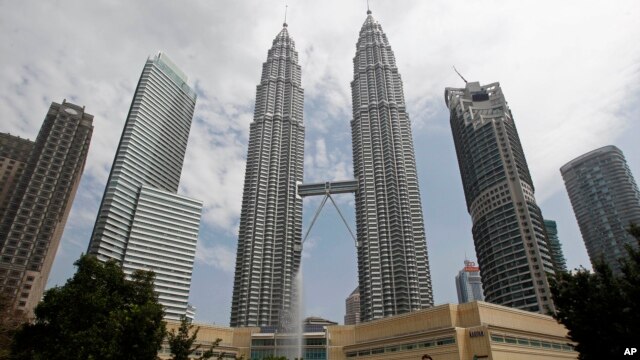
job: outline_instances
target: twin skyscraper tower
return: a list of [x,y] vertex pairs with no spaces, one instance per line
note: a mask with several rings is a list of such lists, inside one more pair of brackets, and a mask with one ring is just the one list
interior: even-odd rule
[[[411,128],[405,105],[402,83],[389,42],[381,27],[368,10],[366,19],[360,31],[354,63],[354,78],[351,84],[353,111],[351,124],[354,173],[355,181],[346,182],[355,194],[359,283],[362,321],[366,321],[422,309],[433,305],[433,298]],[[295,277],[300,267],[302,244],[302,190],[304,152],[303,93],[298,55],[285,23],[268,53],[257,90],[254,118],[250,131],[232,303],[231,326],[277,326],[294,305]],[[332,192],[331,181],[325,188],[327,195]]]
[[[389,41],[369,10],[357,42],[351,86],[353,114],[351,122],[354,179],[311,184],[303,184],[305,126],[303,122],[304,99],[298,55],[286,23],[272,42],[257,89],[254,117],[250,130],[239,231],[231,315],[232,327],[279,326],[284,330],[297,304],[296,276],[301,263],[303,197],[317,195],[328,197],[335,193],[355,193],[357,263],[361,321],[366,321],[406,313],[433,306],[433,296],[411,126],[405,104],[402,83]],[[148,60],[139,81],[104,194],[88,250],[102,260],[116,260],[128,275],[139,269],[156,271],[156,291],[169,319],[176,319],[188,312],[188,297],[203,203],[177,194],[197,94],[186,83],[186,77],[163,53]],[[447,88],[445,94],[467,205],[473,221],[473,235],[487,301],[534,312],[554,311],[547,277],[556,270],[542,216],[534,197],[534,188],[513,118],[498,83],[481,86],[473,81],[462,88]]]
[[[401,80],[388,39],[369,11],[358,40],[354,61],[352,138],[355,180],[329,182],[321,193],[354,192],[356,201],[357,247],[362,320],[367,321],[433,306],[433,298],[411,128],[405,105]],[[202,207],[201,202],[177,194],[197,94],[187,84],[187,78],[163,53],[147,60],[136,89],[100,207],[88,251],[103,261],[115,259],[129,276],[136,270],[152,270],[156,273],[155,288],[168,319],[178,319],[188,312],[188,297]],[[302,197],[321,194],[302,190],[304,154],[303,92],[298,54],[285,22],[268,53],[257,90],[254,119],[251,124],[240,223],[230,326],[282,326],[295,305],[295,278],[300,268],[302,245]]]

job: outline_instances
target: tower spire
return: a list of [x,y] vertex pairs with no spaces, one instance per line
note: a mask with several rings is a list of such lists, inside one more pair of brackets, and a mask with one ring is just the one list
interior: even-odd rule
[[288,3],[287,5],[285,2],[285,11],[284,18],[283,27],[287,27],[288,25],[286,20],[287,16]]
[[454,65],[453,67],[454,71],[458,74],[465,83],[466,84],[468,83],[466,79],[461,75],[455,67]]
[[367,0],[367,15],[371,14],[372,13],[370,9],[369,2],[369,0]]

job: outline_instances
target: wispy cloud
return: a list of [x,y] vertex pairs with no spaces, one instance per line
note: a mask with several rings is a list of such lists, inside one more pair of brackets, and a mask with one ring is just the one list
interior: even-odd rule
[[[185,3],[145,0],[125,3],[112,1],[0,2],[0,130],[34,139],[51,101],[69,100],[84,106],[94,116],[94,132],[83,180],[60,252],[85,250],[131,100],[146,57],[162,49],[188,75],[199,96],[182,175],[180,192],[204,202],[203,226],[220,242],[201,244],[197,261],[215,265],[219,271],[231,271],[234,261],[232,241],[237,237],[249,126],[252,120],[255,92],[267,51],[282,22],[282,1],[219,1],[195,0]],[[382,24],[397,58],[415,139],[451,137],[443,96],[444,87],[464,85],[451,68],[454,64],[468,80],[484,83],[500,81],[514,116],[541,203],[564,188],[557,169],[568,160],[598,146],[613,143],[625,133],[637,132],[640,64],[640,41],[640,1],[624,0],[606,3],[595,1],[484,1],[466,2],[406,0],[400,8],[395,1],[373,1],[373,15]],[[356,37],[366,15],[363,2],[329,0],[289,4],[288,27],[299,51],[305,100],[305,182],[351,178],[351,86]],[[424,141],[415,143],[418,161],[427,157],[456,158],[447,149]],[[440,169],[421,173],[422,194],[444,173]],[[460,180],[447,178],[442,192],[460,192]],[[435,220],[429,232],[447,234],[451,231]],[[316,200],[305,200],[305,214],[315,210]],[[352,206],[352,196],[341,196],[339,205]],[[434,271],[444,275],[453,271],[446,263]],[[625,153],[640,153],[639,144],[631,144]],[[437,214],[459,214],[456,210],[441,208]],[[443,284],[435,293],[452,291]],[[65,264],[68,273],[72,264]]]
[[221,244],[216,244],[209,246],[205,245],[202,241],[199,241],[196,252],[196,261],[198,261],[214,267],[225,272],[230,273],[234,272],[235,260],[235,250]]

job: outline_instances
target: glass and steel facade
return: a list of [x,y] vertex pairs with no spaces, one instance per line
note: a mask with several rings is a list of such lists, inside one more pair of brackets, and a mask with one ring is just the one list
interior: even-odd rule
[[621,274],[619,259],[628,255],[624,245],[629,245],[637,248],[637,243],[632,236],[628,234],[626,230],[632,222],[640,226],[640,192],[621,150],[614,146],[605,146],[585,154],[562,166],[560,170],[584,241],[592,264],[601,259],[612,268],[615,273]]
[[328,354],[329,340],[327,327],[338,325],[335,322],[317,317],[309,317],[302,321],[302,327],[299,333],[285,333],[278,331],[278,327],[273,326],[261,327],[259,332],[251,332],[250,360],[257,360],[269,357],[284,357],[288,359],[300,358],[305,359],[325,360],[329,358]]
[[285,24],[274,40],[263,67],[260,83],[257,87],[254,117],[250,130],[239,231],[231,315],[231,326],[235,327],[276,325],[293,309],[294,279],[301,263],[302,198],[297,195],[297,183],[302,183],[304,157],[303,90],[301,86],[301,70],[295,45]]
[[359,283],[361,310],[361,320],[365,321],[405,313],[432,306],[433,300],[421,201],[417,175],[411,125],[406,109],[401,79],[390,44],[380,25],[369,12],[360,32],[354,59],[354,78],[351,83],[353,115],[351,123],[354,175],[358,183],[358,189],[355,194]]
[[558,271],[567,271],[566,262],[565,258],[563,254],[562,247],[558,235],[557,223],[553,220],[549,220],[545,219],[544,222],[545,228],[547,232],[549,242],[551,258]]
[[[85,164],[93,129],[93,116],[85,112],[85,108],[63,101],[62,104],[52,103],[36,139],[30,146],[21,139],[13,139],[4,136],[0,151],[3,161],[8,160],[7,166],[3,168],[3,178],[9,172],[20,179],[11,182],[7,176],[7,186],[11,186],[10,193],[6,193],[4,203],[5,210],[0,222],[0,292],[7,295],[17,309],[31,313],[42,297],[46,284],[80,180]],[[9,169],[23,160],[28,148],[31,148],[22,169]],[[17,162],[11,165],[11,157],[18,157]],[[4,150],[16,146],[10,154]],[[13,145],[3,142],[9,140]]]
[[[252,335],[251,350],[250,360],[261,360],[265,358],[272,357],[276,358],[281,357],[285,357],[289,359],[293,359],[298,348],[300,340],[296,338],[291,334],[280,334],[276,333],[270,334],[261,333]],[[302,359],[324,360],[328,359],[327,350],[327,341],[325,332],[320,332],[316,333],[303,333],[302,355]]]
[[460,304],[473,301],[484,301],[484,295],[483,293],[480,272],[479,268],[472,261],[465,260],[465,266],[458,274],[455,278],[458,300]]
[[[175,318],[178,312],[185,314],[201,209],[202,203],[176,194],[178,188],[197,95],[186,83],[187,78],[164,53],[159,54],[147,60],[138,83],[111,170],[87,252],[95,255],[102,261],[115,260],[129,273],[135,269],[153,269],[157,274],[156,290],[160,295],[160,301],[166,308],[168,318]],[[150,223],[162,227],[151,232],[148,227]]]
[[446,88],[445,99],[450,112],[450,121],[468,210],[473,222],[472,230],[486,301],[525,310],[545,313],[553,308],[547,275],[555,273],[541,212],[535,201],[533,184],[513,118],[499,84],[495,83],[482,86],[476,82],[466,83],[465,88]]

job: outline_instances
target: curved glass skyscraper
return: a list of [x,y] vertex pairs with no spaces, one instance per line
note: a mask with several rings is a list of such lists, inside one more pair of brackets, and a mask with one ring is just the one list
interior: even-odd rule
[[628,255],[624,245],[637,246],[637,242],[626,230],[631,222],[640,225],[640,193],[623,154],[621,150],[614,146],[610,145],[591,151],[577,158],[562,166],[560,170],[584,241],[592,264],[602,258],[616,273],[621,274],[619,259]]
[[473,222],[472,232],[486,301],[530,311],[545,313],[553,308],[547,275],[554,273],[555,269],[551,257],[546,233],[541,212],[534,199],[534,189],[528,167],[512,115],[498,82],[482,86],[476,82],[470,82],[463,88],[446,88],[445,99],[450,112],[450,121],[468,210]]
[[380,25],[368,10],[366,19],[360,31],[354,63],[354,79],[351,83],[353,114],[351,123],[354,172],[359,187],[355,194],[356,206],[357,245],[361,315],[362,322],[408,312],[432,306],[433,299],[421,202],[416,169],[411,124],[406,110],[401,78],[396,65],[394,54],[387,38]]
[[261,81],[257,87],[254,119],[251,123],[241,212],[230,326],[275,326],[291,310],[294,291],[294,280],[300,264],[302,221],[302,199],[297,194],[297,183],[303,181],[304,143],[303,106],[303,90],[301,86],[301,68],[298,64],[298,55],[285,23],[273,43],[262,69]]

